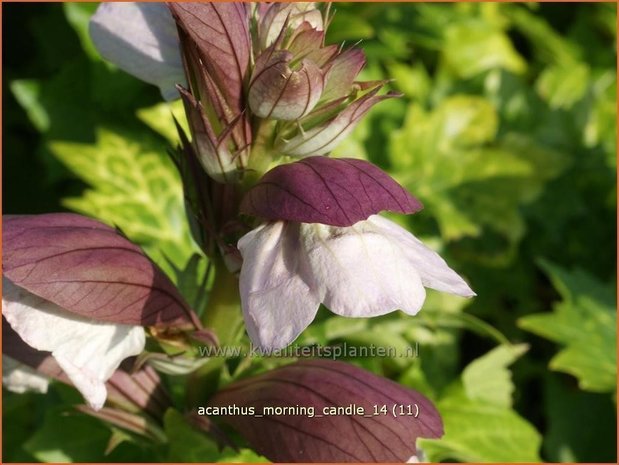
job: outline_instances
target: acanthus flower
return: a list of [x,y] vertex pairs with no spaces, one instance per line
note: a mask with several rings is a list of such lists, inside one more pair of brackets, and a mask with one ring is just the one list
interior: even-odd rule
[[238,245],[243,258],[240,280],[241,299],[248,333],[254,344],[265,349],[280,349],[292,342],[313,320],[321,303],[337,314],[349,317],[368,317],[381,315],[399,309],[413,316],[420,310],[425,299],[424,286],[465,297],[475,295],[463,279],[450,268],[441,257],[400,226],[375,214],[385,210],[403,213],[414,213],[422,208],[421,204],[386,174],[371,164],[360,160],[311,157],[295,163],[280,166],[270,171],[248,192],[241,205],[242,211],[268,221],[242,237]]

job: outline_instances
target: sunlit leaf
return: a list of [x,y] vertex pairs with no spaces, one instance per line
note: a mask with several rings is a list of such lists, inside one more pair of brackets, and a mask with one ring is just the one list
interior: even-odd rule
[[511,409],[471,400],[460,396],[452,396],[437,405],[445,422],[445,436],[439,440],[419,439],[418,443],[428,460],[435,462],[441,461],[482,462],[540,462],[538,453],[541,443],[541,437],[534,427]]
[[[517,207],[534,200],[546,181],[559,174],[567,162],[560,154],[537,145],[524,135],[513,134],[497,137],[497,115],[491,103],[480,97],[458,95],[446,99],[431,113],[414,104],[410,106],[404,126],[391,136],[390,157],[396,178],[425,204],[425,213],[435,217],[445,240],[457,240],[468,236],[478,237],[487,229],[504,237],[512,246],[522,238],[526,227]],[[494,253],[499,257],[504,250]]]
[[507,367],[527,350],[527,345],[520,344],[512,346],[502,345],[470,363],[462,373],[462,380],[464,389],[468,398],[508,409],[512,404],[512,395],[515,388],[512,381],[511,374]]

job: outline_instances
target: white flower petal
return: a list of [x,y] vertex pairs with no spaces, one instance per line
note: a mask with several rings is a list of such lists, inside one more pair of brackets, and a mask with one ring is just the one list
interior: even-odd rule
[[22,393],[32,391],[40,393],[46,393],[48,389],[49,380],[46,376],[42,375],[30,367],[6,355],[2,355],[2,385],[11,392]]
[[465,297],[471,297],[476,295],[462,278],[454,271],[450,268],[447,264],[437,253],[426,246],[418,239],[408,231],[395,223],[378,215],[373,215],[367,221],[380,228],[384,234],[401,243],[403,249],[410,261],[417,269],[421,277],[424,286],[444,292],[450,293]]
[[240,239],[238,246],[243,258],[243,264],[240,275],[240,286],[241,300],[248,334],[255,345],[265,349],[281,349],[294,340],[314,319],[320,303],[317,296],[301,276],[307,275],[306,266],[299,251],[298,225],[285,223],[280,221],[263,225],[253,230]]
[[103,57],[115,64],[121,69],[144,81],[158,86],[166,100],[173,100],[180,97],[174,85],[186,83],[182,62],[176,25],[165,3],[110,2],[101,4],[91,19],[89,29],[90,35],[96,47]]
[[8,279],[3,279],[3,314],[11,326],[27,344],[38,350],[49,351],[93,409],[100,409],[104,404],[107,394],[105,383],[124,359],[142,352],[145,344],[145,335],[143,327],[98,322],[81,317],[66,311],[54,304],[38,297],[13,284]]
[[382,234],[372,223],[362,221],[350,227],[343,228],[314,224],[301,224],[301,236],[311,269],[323,303],[333,312],[344,316],[357,317],[377,316],[399,309],[411,314],[416,314],[420,309],[425,299],[425,290],[415,266],[407,260],[400,242]]

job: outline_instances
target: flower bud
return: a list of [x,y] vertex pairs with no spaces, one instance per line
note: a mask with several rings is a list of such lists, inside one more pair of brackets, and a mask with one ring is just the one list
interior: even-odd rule
[[262,12],[259,24],[259,28],[260,42],[262,50],[266,49],[282,34],[282,30],[286,25],[289,29],[293,30],[306,21],[313,28],[320,31],[324,29],[322,14],[316,7],[314,2],[295,2],[293,3],[273,3],[267,6]]
[[257,61],[254,73],[249,90],[249,105],[255,115],[262,118],[271,118],[279,120],[296,120],[308,114],[319,101],[325,85],[324,72],[312,60],[304,59],[297,65],[297,70],[291,68],[291,62],[294,57],[289,51],[277,50],[261,55]]
[[[297,157],[305,157],[317,155],[327,155],[346,137],[350,134],[360,120],[374,105],[383,100],[401,95],[396,93],[389,93],[385,95],[376,95],[382,84],[349,103],[341,104],[341,101],[336,100],[331,104],[318,109],[308,115],[306,121],[300,120],[299,125],[304,130],[296,129],[290,134],[283,135],[277,150],[284,154]],[[321,117],[326,114],[326,121]],[[340,106],[341,110],[336,109]]]

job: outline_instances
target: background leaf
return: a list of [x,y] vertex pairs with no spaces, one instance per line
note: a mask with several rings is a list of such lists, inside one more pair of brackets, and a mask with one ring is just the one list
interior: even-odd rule
[[616,310],[614,306],[615,298],[612,288],[604,285],[586,273],[579,270],[568,272],[547,262],[542,262],[544,268],[562,297],[562,302],[555,305],[553,313],[530,315],[520,319],[518,323],[521,327],[560,344],[565,347],[550,361],[550,368],[577,376],[582,389],[597,392],[616,391],[617,364],[616,353],[617,336],[616,331]]

